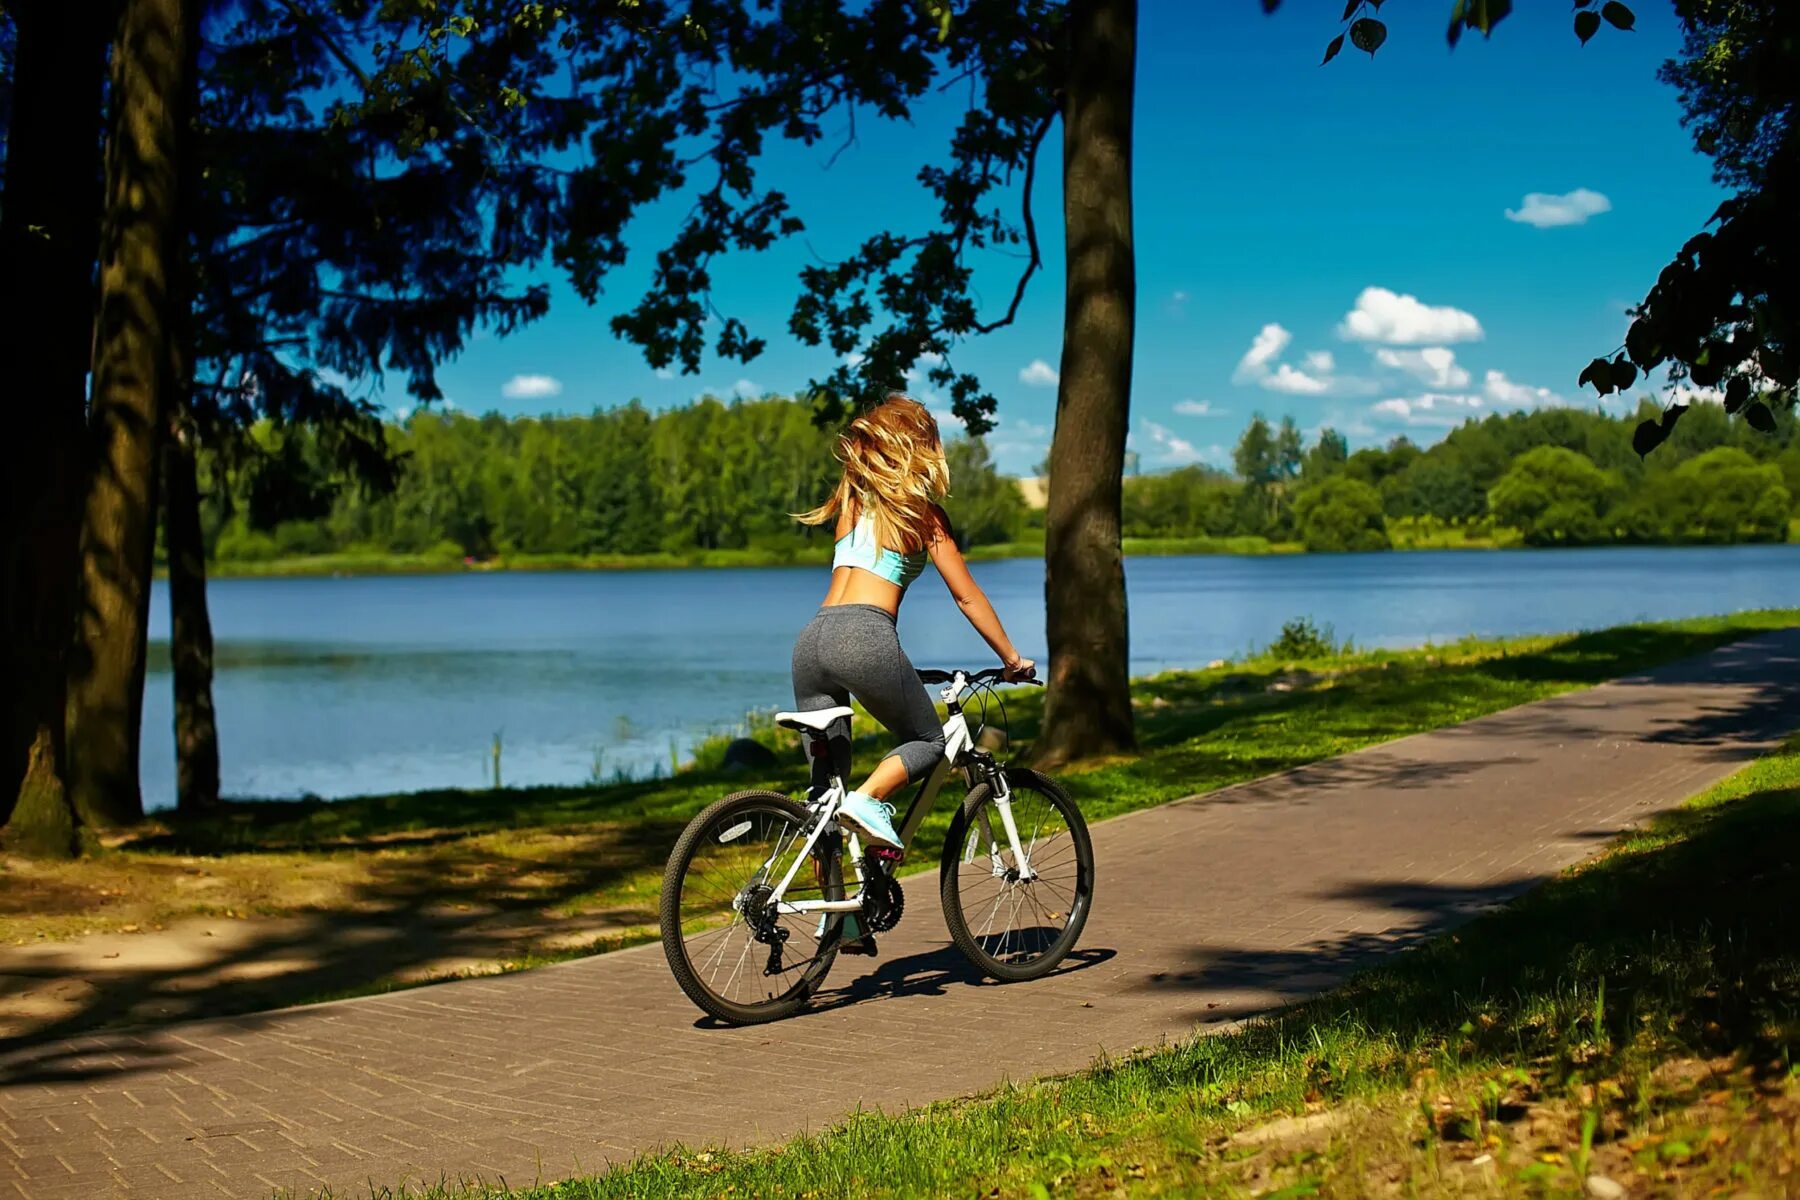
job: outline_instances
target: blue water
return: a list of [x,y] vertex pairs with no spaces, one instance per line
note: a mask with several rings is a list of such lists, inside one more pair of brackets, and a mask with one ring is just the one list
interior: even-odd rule
[[[642,774],[684,752],[695,738],[733,727],[748,710],[787,704],[791,639],[816,609],[827,582],[824,567],[774,569],[514,574],[216,581],[210,589],[219,667],[215,686],[225,791],[239,797],[337,796],[422,788],[480,786],[490,778],[492,741],[500,733],[506,784],[574,784],[621,769]],[[1547,632],[1800,603],[1800,545],[1255,557],[1136,558],[1127,563],[1133,673],[1204,663],[1268,643],[1288,618],[1305,615],[1364,645],[1403,645],[1463,636]],[[913,587],[899,622],[903,641],[917,665],[988,665],[991,657],[930,571]],[[1042,563],[1014,559],[974,567],[1017,644],[1028,654],[1043,648]],[[151,808],[174,803],[170,683],[166,669],[151,670],[144,709],[144,789]],[[152,636],[167,630],[166,591],[159,585],[152,600]]]

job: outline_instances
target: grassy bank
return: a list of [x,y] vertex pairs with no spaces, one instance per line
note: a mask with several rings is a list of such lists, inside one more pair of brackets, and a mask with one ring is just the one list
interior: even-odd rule
[[[251,561],[217,561],[208,566],[214,578],[459,573],[469,571],[580,571],[766,567],[825,564],[830,548],[793,546],[628,555],[576,555],[520,554],[473,560],[450,554],[345,553],[282,557]],[[1156,556],[1208,554],[1253,555],[1301,552],[1298,543],[1273,543],[1262,537],[1125,538],[1124,553],[1136,556]],[[969,549],[968,558],[975,561],[1041,557],[1045,548],[1041,536],[1035,540],[983,545]]]
[[604,1176],[519,1191],[437,1190],[434,1197],[514,1196],[522,1200],[599,1200],[610,1197],[792,1196],[1411,1195],[1784,1195],[1800,1187],[1800,930],[1800,854],[1800,740],[1513,905],[1305,1004],[1241,1027],[1082,1073],[890,1117],[865,1113],[821,1134],[746,1153],[679,1149],[642,1159]]
[[[0,949],[69,946],[62,970],[119,974],[121,982],[74,1000],[46,1027],[66,1031],[114,1020],[243,1009],[374,990],[435,977],[510,969],[629,944],[655,936],[655,905],[664,857],[685,820],[721,793],[755,785],[796,790],[804,777],[797,740],[784,732],[764,729],[780,760],[765,772],[723,770],[720,742],[703,747],[694,765],[670,778],[599,786],[412,793],[329,802],[237,803],[208,818],[150,822],[77,863],[47,865],[0,857]],[[1800,621],[1797,609],[1550,637],[1480,640],[1401,651],[1342,651],[1320,646],[1138,680],[1134,687],[1142,752],[1062,776],[1091,821],[1270,773],[1587,685]],[[173,937],[184,930],[190,939],[154,981],[125,970],[139,941],[111,941],[86,964],[83,947],[107,938]],[[1041,714],[1041,693],[1014,688],[1007,701],[1015,746],[1030,741]],[[923,828],[909,865],[933,866],[951,807],[946,800]],[[225,972],[208,992],[170,999],[196,953]],[[871,762],[887,745],[865,718],[857,761]]]

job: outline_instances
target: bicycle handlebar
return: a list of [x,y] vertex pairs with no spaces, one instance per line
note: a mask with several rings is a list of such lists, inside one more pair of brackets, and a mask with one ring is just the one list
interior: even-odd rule
[[[1041,681],[1034,677],[1016,680],[1007,680],[1004,668],[990,668],[973,672],[962,671],[967,684],[977,684],[997,681],[1002,682],[1033,683],[1041,685]],[[917,669],[916,673],[923,684],[938,684],[952,682],[956,672],[934,669]]]

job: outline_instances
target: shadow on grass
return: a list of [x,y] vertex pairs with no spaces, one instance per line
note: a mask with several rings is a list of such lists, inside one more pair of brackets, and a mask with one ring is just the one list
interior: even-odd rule
[[[1347,896],[1409,918],[1393,935],[1319,941],[1274,952],[1218,946],[1195,952],[1188,966],[1145,986],[1270,990],[1343,986],[1245,1028],[1233,1053],[1253,1057],[1296,1046],[1363,1047],[1310,1065],[1305,1086],[1316,1092],[1348,1091],[1355,1078],[1408,1067],[1395,1055],[1440,1054],[1461,1061],[1536,1062],[1555,1078],[1617,1069],[1632,1052],[1656,1048],[1705,1056],[1736,1055],[1760,1072],[1786,1072],[1800,1042],[1800,797],[1792,767],[1783,786],[1763,788],[1725,805],[1669,813],[1610,856],[1520,896],[1535,882],[1525,877],[1494,888],[1443,888],[1373,883]],[[1205,1039],[1175,1052],[1157,1071],[1193,1070],[1210,1052]],[[1455,937],[1432,938],[1461,925]]]

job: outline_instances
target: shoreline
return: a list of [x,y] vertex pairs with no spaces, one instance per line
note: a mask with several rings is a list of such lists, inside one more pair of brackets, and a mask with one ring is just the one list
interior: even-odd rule
[[[275,578],[315,578],[553,572],[613,572],[800,567],[825,565],[827,557],[801,552],[745,550],[721,550],[679,554],[619,555],[515,555],[479,560],[403,555],[333,554],[272,559],[264,561],[208,563],[207,580]],[[1217,556],[1251,558],[1312,555],[1298,542],[1272,543],[1260,538],[1124,538],[1122,547],[1125,557]],[[1492,552],[1621,549],[1669,549],[1716,548],[1732,545],[1792,545],[1796,542],[1678,543],[1611,543],[1574,547],[1536,547],[1491,539],[1427,542],[1356,553],[1357,558],[1436,551]],[[971,563],[1042,557],[1044,549],[1042,542],[1019,542],[975,546],[964,553]],[[155,578],[167,579],[166,563],[156,564]]]

